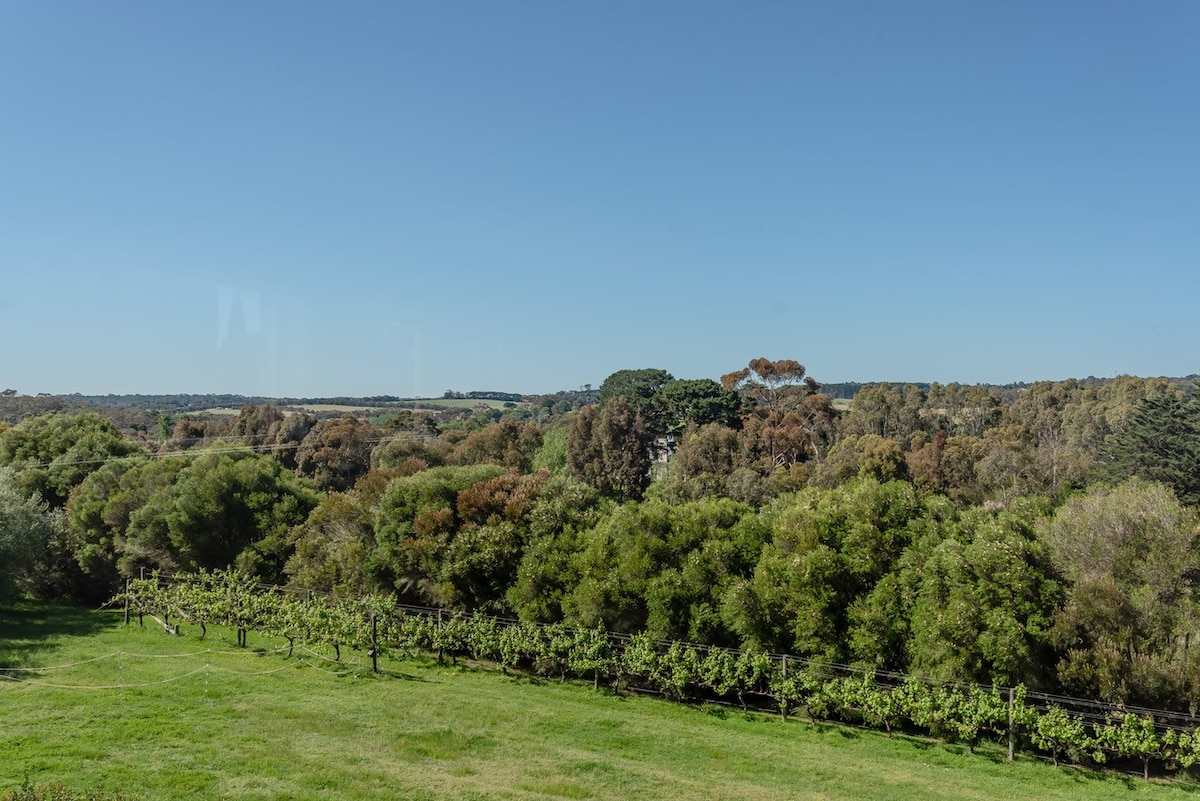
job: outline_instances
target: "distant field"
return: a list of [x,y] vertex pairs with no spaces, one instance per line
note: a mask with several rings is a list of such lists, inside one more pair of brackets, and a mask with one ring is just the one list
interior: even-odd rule
[[[481,406],[485,406],[492,409],[501,409],[506,408],[505,401],[486,399],[454,399],[438,398],[436,399],[413,399],[405,402],[425,408],[472,409]],[[517,402],[517,406],[523,405]]]
[[[317,404],[307,404],[303,405],[291,405],[279,407],[284,410],[301,410],[315,413],[379,413],[395,407],[391,405],[372,406],[358,405]],[[233,416],[240,412],[241,408],[223,407],[205,409],[202,414],[221,416]]]
[[688,801],[699,799],[1195,799],[1185,788],[1065,769],[1025,758],[1012,765],[995,749],[971,756],[965,749],[835,726],[823,726],[714,708],[687,707],[650,698],[617,696],[581,685],[503,675],[497,671],[438,666],[432,659],[383,660],[384,677],[374,676],[363,654],[347,654],[344,666],[302,650],[289,658],[281,643],[250,635],[250,649],[235,649],[231,632],[214,629],[201,641],[194,626],[175,638],[156,628],[123,627],[119,615],[64,606],[30,605],[0,609],[0,666],[56,669],[6,673],[30,679],[23,683],[0,681],[0,793],[24,780],[131,793],[143,799],[616,799]]
[[[506,409],[505,401],[485,399],[437,399],[405,399],[399,402],[374,405],[308,404],[287,406],[288,409],[298,409],[318,413],[358,413],[379,414],[389,410],[406,408],[418,410],[471,409],[482,407],[493,409]],[[204,410],[201,414],[231,416],[240,412],[240,408],[228,407],[217,407]],[[517,406],[525,405],[517,402]]]
[[389,408],[389,406],[374,406],[352,405],[326,404],[308,404],[304,405],[290,406],[288,408],[310,411],[315,413],[328,412],[377,412]]

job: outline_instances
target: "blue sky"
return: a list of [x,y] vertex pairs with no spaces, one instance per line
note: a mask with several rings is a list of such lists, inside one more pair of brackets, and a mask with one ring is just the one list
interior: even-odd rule
[[598,384],[615,369],[657,367],[683,378],[718,377],[758,357],[799,359],[817,380],[987,382],[1200,372],[1195,310],[1200,279],[1200,2],[606,2],[102,3],[0,2],[0,384],[27,393],[225,392],[282,396],[439,395],[447,389],[538,393]]

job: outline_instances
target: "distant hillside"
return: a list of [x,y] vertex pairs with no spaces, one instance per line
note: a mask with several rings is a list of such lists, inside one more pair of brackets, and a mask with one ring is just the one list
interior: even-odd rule
[[[139,413],[200,414],[214,409],[237,410],[248,404],[273,404],[282,408],[337,410],[342,409],[365,410],[395,408],[468,408],[471,400],[490,406],[525,403],[559,413],[594,402],[599,390],[589,388],[534,395],[488,390],[463,392],[448,390],[439,398],[407,398],[391,395],[357,397],[345,396],[310,398],[252,396],[228,393],[126,394],[87,395],[81,393],[22,395],[10,389],[0,393],[0,421],[14,423],[26,417],[55,411],[80,410],[91,408],[99,410],[136,409]],[[832,399],[850,401],[864,387],[877,385],[886,382],[829,382],[821,385],[821,392]],[[1009,402],[1030,386],[1032,381],[985,385],[1004,401]],[[1200,378],[1198,374],[1167,379],[1189,390]],[[921,381],[891,381],[892,385],[914,385],[928,393],[932,383]],[[1090,376],[1077,380],[1086,385],[1103,384],[1113,379]]]
[[247,396],[236,394],[192,394],[152,395],[130,394],[86,395],[76,394],[58,396],[69,404],[108,407],[134,407],[176,412],[201,411],[212,408],[239,407],[249,404],[273,404],[279,406],[325,405],[370,406],[384,406],[403,400],[397,396],[342,397],[324,398],[277,398],[262,396]]
[[[886,383],[896,386],[915,386],[928,393],[932,385],[930,382],[912,381],[898,381],[884,382],[876,381],[874,382],[841,382],[821,384],[820,392],[833,399],[851,400],[863,387],[876,386]],[[1035,382],[1021,382],[1002,384],[983,384],[1001,399],[1011,398],[1028,388]],[[1186,389],[1194,385],[1200,378],[1197,373],[1181,377],[1165,377],[1170,381]],[[1089,386],[1100,385],[1113,381],[1112,377],[1101,377],[1089,376],[1078,380],[1082,384]]]

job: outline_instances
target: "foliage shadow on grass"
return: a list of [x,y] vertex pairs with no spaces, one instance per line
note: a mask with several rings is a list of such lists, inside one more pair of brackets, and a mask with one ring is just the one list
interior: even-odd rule
[[379,675],[382,678],[394,679],[404,681],[423,683],[428,683],[428,679],[414,674],[394,669],[381,669]]
[[60,637],[89,636],[108,628],[114,622],[115,616],[98,614],[93,609],[64,603],[41,602],[37,603],[15,602],[0,607],[0,668],[26,665],[33,656],[52,651],[58,647],[57,641]]

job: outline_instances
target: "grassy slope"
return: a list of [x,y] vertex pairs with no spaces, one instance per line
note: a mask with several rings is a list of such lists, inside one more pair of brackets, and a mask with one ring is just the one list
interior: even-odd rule
[[[681,706],[646,698],[612,696],[583,686],[447,667],[425,660],[383,662],[388,675],[375,678],[360,654],[345,654],[352,669],[335,676],[338,666],[308,655],[252,652],[280,645],[251,635],[251,652],[237,652],[229,632],[213,629],[203,641],[191,627],[178,639],[153,628],[122,627],[117,616],[62,607],[28,606],[0,611],[0,666],[48,666],[105,656],[82,665],[33,674],[41,684],[0,682],[0,792],[19,785],[26,772],[34,782],[60,781],[79,789],[118,789],[145,799],[222,798],[332,799],[545,798],[734,799],[826,799],[1195,798],[1194,792],[1129,779],[1097,776],[1025,759],[1011,766],[997,753],[972,756],[957,748],[847,729]],[[60,689],[45,683],[91,686],[158,682],[192,673],[181,680],[134,689]]]

